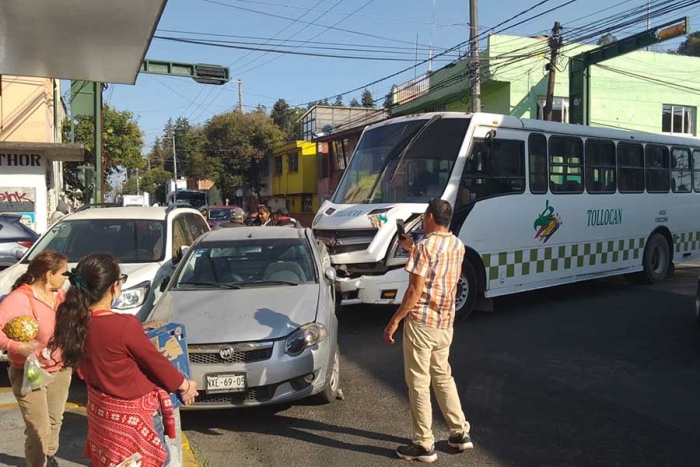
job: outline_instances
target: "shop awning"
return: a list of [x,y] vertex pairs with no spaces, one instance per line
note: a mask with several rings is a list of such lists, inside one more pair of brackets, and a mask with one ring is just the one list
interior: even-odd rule
[[0,166],[4,163],[8,165],[13,161],[16,166],[31,165],[34,160],[34,156],[38,155],[49,161],[83,162],[85,152],[83,144],[53,143],[11,142],[0,141]]
[[1,0],[0,5],[0,75],[28,76],[127,84],[134,84],[167,0]]

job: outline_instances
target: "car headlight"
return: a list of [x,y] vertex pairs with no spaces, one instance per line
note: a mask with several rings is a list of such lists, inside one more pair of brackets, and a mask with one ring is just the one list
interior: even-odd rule
[[115,301],[112,308],[118,310],[125,310],[141,306],[147,299],[150,288],[150,282],[145,282],[133,287],[122,291],[119,297]]
[[288,336],[285,343],[285,352],[291,356],[299,356],[305,349],[321,343],[328,335],[327,329],[321,323],[309,323],[301,327]]

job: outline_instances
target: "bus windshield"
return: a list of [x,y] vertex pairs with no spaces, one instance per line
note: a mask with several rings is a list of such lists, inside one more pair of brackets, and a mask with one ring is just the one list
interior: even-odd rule
[[335,204],[355,204],[364,203],[371,204],[405,202],[422,203],[427,202],[432,198],[441,197],[447,184],[460,149],[463,143],[470,120],[465,118],[434,118],[430,120],[414,120],[381,126],[367,131],[361,139],[333,199]]

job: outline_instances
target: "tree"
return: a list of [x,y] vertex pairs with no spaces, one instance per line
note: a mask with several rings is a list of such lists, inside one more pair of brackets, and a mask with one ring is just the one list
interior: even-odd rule
[[353,98],[350,102],[349,106],[352,107],[360,107],[361,105],[359,101],[355,98]]
[[148,192],[151,196],[152,202],[166,203],[165,194],[165,184],[172,179],[172,174],[161,167],[156,167],[148,171],[144,172],[142,176],[141,175],[140,186],[141,192]]
[[371,93],[368,89],[365,89],[362,94],[361,101],[362,107],[374,108],[376,106],[375,102]]
[[318,106],[319,105],[329,106],[330,104],[328,98],[324,98],[324,99],[318,102]]
[[617,39],[612,33],[608,32],[599,38],[597,45],[600,46],[607,45],[617,41]]
[[[145,162],[142,156],[143,140],[143,134],[131,111],[118,111],[105,103],[103,110],[103,129],[102,133],[103,149],[102,153],[103,165],[103,194],[107,185],[107,178],[117,171],[119,167],[127,169],[140,169],[144,167]],[[93,182],[89,180],[81,180],[82,171],[78,167],[84,165],[95,167],[94,130],[95,126],[93,117],[81,115],[74,120],[74,142],[84,144],[86,151],[85,161],[81,162],[64,162],[64,182],[74,190],[68,195],[84,202],[88,201],[91,195]],[[70,121],[66,121],[62,129],[64,140],[70,141],[71,126]]]
[[138,190],[140,182],[141,181],[137,182],[137,177],[130,177],[126,179],[122,185],[121,190],[121,195],[133,195],[138,194]]
[[299,139],[302,137],[301,126],[297,123],[304,111],[299,108],[291,108],[287,102],[283,99],[279,99],[274,105],[272,110],[270,116],[274,124],[284,132],[286,141],[291,141]]
[[333,104],[333,106],[343,106],[343,97],[340,95],[338,95],[335,100]]
[[383,108],[386,109],[390,109],[393,104],[393,94],[394,93],[390,92],[385,96],[385,99],[383,103]]
[[218,159],[220,171],[216,180],[224,198],[234,198],[236,188],[245,186],[256,192],[260,191],[262,180],[261,160],[285,139],[285,135],[273,119],[260,112],[253,112],[245,114],[238,112],[229,113],[215,116],[203,127],[206,140],[204,147],[204,154],[209,160]]
[[700,57],[700,31],[688,35],[685,41],[679,45],[677,52],[680,55]]

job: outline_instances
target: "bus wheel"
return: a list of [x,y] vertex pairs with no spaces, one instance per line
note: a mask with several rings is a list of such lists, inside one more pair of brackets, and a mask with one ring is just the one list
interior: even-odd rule
[[644,277],[647,282],[654,284],[663,281],[669,273],[671,266],[671,262],[670,247],[665,237],[659,233],[655,233],[650,239],[645,248],[643,261],[644,273]]
[[455,305],[456,311],[456,321],[463,321],[468,318],[476,303],[477,291],[477,282],[476,273],[472,264],[468,261],[466,261],[463,266],[462,274],[460,276],[457,287],[456,301]]

